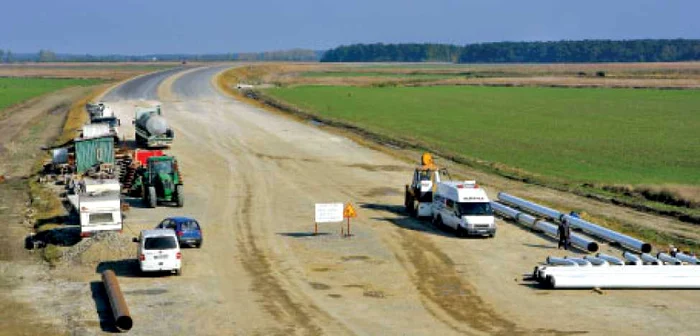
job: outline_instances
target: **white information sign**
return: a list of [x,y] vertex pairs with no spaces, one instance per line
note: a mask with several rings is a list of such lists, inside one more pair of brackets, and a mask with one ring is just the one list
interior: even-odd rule
[[343,215],[344,205],[343,203],[316,203],[315,206],[315,223],[321,223],[342,222],[344,219]]

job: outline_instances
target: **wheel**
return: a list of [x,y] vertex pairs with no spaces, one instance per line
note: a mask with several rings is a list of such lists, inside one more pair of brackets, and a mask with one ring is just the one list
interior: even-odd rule
[[183,207],[184,205],[184,189],[183,185],[177,185],[176,188],[176,201],[177,207]]
[[435,223],[434,221],[436,227],[438,228],[442,228],[443,224],[444,224],[440,216],[438,216],[435,221]]
[[409,215],[413,215],[414,211],[415,213],[414,201],[412,196],[410,193],[406,192],[405,201],[406,210]]
[[495,238],[496,232],[494,231],[490,234],[490,238]]
[[151,208],[155,208],[157,205],[157,198],[156,191],[155,187],[151,186],[152,187],[148,187],[148,206]]
[[181,268],[176,270],[175,272],[176,276],[181,276],[182,274],[182,266]]
[[203,244],[203,239],[199,241],[196,246],[197,248],[201,248]]
[[461,226],[458,226],[456,230],[456,234],[458,237],[463,238],[467,237],[467,233],[465,229]]

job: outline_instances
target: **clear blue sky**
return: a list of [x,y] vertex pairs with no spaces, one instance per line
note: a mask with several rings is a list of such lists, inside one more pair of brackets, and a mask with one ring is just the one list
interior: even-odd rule
[[10,49],[16,52],[35,52],[42,48],[65,53],[122,54],[173,53],[207,53],[274,50],[298,47],[317,49],[331,48],[341,44],[383,42],[431,42],[463,44],[478,42],[503,41],[581,39],[692,38],[700,38],[700,0],[581,0],[577,1],[555,0],[485,0],[481,1],[455,0],[359,0],[353,1],[283,0],[198,0],[192,1],[166,0],[6,0],[0,7],[0,49]]

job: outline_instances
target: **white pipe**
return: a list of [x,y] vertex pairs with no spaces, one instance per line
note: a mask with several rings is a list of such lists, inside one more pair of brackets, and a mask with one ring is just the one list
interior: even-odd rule
[[700,267],[696,266],[686,266],[664,265],[660,266],[650,265],[630,265],[626,266],[607,266],[585,267],[542,266],[535,269],[533,276],[540,282],[544,281],[548,275],[560,275],[583,276],[592,275],[609,276],[632,275],[641,277],[650,276],[666,275],[685,276],[696,276],[700,277]]
[[515,206],[533,213],[537,215],[558,221],[567,220],[572,228],[578,228],[590,234],[608,241],[614,242],[619,244],[625,248],[646,253],[651,252],[651,245],[642,241],[592,223],[586,221],[582,219],[563,214],[557,211],[523,199],[501,192],[498,195],[499,200],[507,204]]
[[688,255],[680,252],[675,253],[675,258],[678,259],[683,262],[694,265],[700,264],[700,261],[696,258],[698,257]]
[[557,211],[537,204],[499,191],[498,195],[498,199],[504,203],[519,207],[530,211],[538,215],[552,220],[559,221],[562,215],[561,213]]
[[623,257],[629,264],[634,265],[642,265],[643,263],[641,258],[636,255],[626,251],[624,252],[623,253]]
[[617,243],[621,246],[628,249],[645,253],[651,252],[651,244],[642,241],[603,227],[586,221],[585,220],[567,215],[563,215],[561,220],[565,220],[570,224],[572,228],[580,229],[591,235],[601,238],[605,240]]
[[642,253],[640,256],[640,257],[645,264],[657,265],[661,265],[663,264],[659,259],[655,257],[650,254],[646,253]]
[[612,265],[624,265],[624,262],[618,258],[613,256],[608,255],[603,253],[597,253],[596,256],[597,257],[602,259],[605,260]]
[[548,257],[546,261],[547,264],[550,265],[571,266],[579,266],[577,265],[579,264],[572,260],[563,258],[553,257]]
[[657,256],[657,258],[667,264],[676,265],[680,265],[683,263],[678,259],[673,257],[668,254],[664,253],[658,253]]
[[588,261],[594,266],[608,266],[610,265],[608,261],[601,258],[590,256],[584,256],[583,258]]
[[680,289],[700,289],[700,275],[678,275],[672,274],[668,275],[662,274],[639,276],[638,274],[620,275],[611,276],[603,274],[593,275],[570,275],[560,274],[558,275],[548,275],[546,279],[546,284],[552,288],[564,288],[577,289],[586,288],[658,288],[669,289],[673,288]]
[[[512,219],[532,229],[538,230],[546,234],[555,238],[558,238],[558,228],[555,224],[542,220],[538,220],[530,215],[496,202],[492,202],[492,207],[495,212],[502,217]],[[595,252],[599,249],[598,243],[589,239],[583,237],[577,234],[571,233],[570,238],[571,244],[575,247],[584,251]]]
[[564,259],[573,261],[579,265],[577,266],[587,267],[592,266],[592,263],[591,262],[587,260],[582,258],[572,257],[565,256]]

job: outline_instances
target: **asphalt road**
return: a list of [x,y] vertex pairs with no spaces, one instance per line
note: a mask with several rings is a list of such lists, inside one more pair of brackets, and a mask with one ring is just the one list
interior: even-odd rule
[[[302,123],[244,104],[221,93],[212,84],[212,77],[226,66],[176,69],[137,78],[114,89],[106,96],[122,119],[122,134],[134,136],[129,120],[135,105],[157,100],[162,103],[164,114],[175,130],[176,137],[170,153],[178,158],[185,179],[185,208],[161,206],[155,209],[141,208],[139,200],[128,200],[132,205],[125,222],[125,236],[155,226],[163,217],[175,215],[196,216],[204,226],[205,247],[183,251],[183,277],[142,277],[135,273],[133,260],[105,261],[116,268],[136,325],[131,334],[290,334],[305,335],[382,334],[415,335],[490,334],[557,334],[578,333],[631,335],[664,333],[691,334],[700,327],[697,304],[700,293],[693,291],[608,291],[603,295],[587,291],[555,291],[532,288],[519,279],[549,255],[560,256],[578,253],[555,250],[556,242],[502,221],[495,239],[462,239],[402,214],[403,187],[413,173],[411,165],[310,124]],[[357,205],[359,217],[352,222],[352,238],[340,237],[340,224],[320,225],[321,236],[312,237],[314,203],[350,201]],[[619,253],[604,245],[602,252]],[[500,190],[487,189],[492,198]]]

